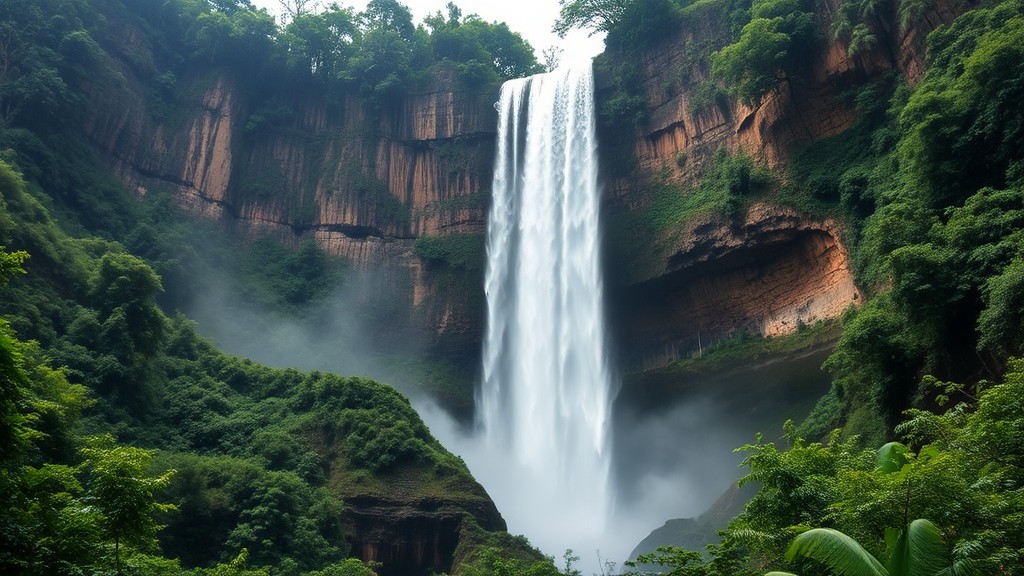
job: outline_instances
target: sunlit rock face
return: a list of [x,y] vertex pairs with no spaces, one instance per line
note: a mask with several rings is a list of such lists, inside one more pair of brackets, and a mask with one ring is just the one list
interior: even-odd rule
[[352,275],[365,271],[387,279],[387,302],[374,293],[365,294],[361,304],[387,310],[391,333],[381,336],[394,348],[410,348],[409,343],[470,365],[479,359],[479,336],[483,325],[482,262],[475,270],[454,272],[470,278],[463,282],[449,271],[418,258],[413,245],[422,236],[470,235],[483,242],[494,149],[496,119],[494,87],[467,88],[452,71],[443,68],[388,109],[374,113],[354,90],[331,99],[296,88],[279,103],[288,112],[269,119],[266,103],[229,70],[195,70],[193,74],[179,74],[174,94],[161,104],[152,97],[150,79],[153,57],[144,33],[125,20],[117,64],[129,89],[97,83],[83,86],[91,101],[83,128],[101,160],[120,181],[141,197],[154,190],[171,191],[178,205],[198,215],[223,222],[237,232],[254,237],[270,235],[294,244],[313,238],[326,252],[346,258]]
[[[262,102],[229,72],[180,78],[173,113],[158,112],[135,68],[125,65],[123,72],[133,90],[122,91],[99,85],[85,86],[94,101],[85,129],[107,165],[127,186],[141,194],[153,186],[174,190],[181,205],[204,216],[229,216],[264,232],[311,235],[329,252],[342,255],[358,266],[372,266],[397,257],[386,245],[425,235],[484,232],[487,193],[490,180],[496,121],[493,87],[468,90],[453,74],[442,70],[395,105],[375,113],[353,92],[333,101],[297,90],[287,97],[286,112],[268,121]],[[126,33],[125,42],[136,36]]]
[[793,210],[759,203],[750,210],[741,224],[719,216],[704,217],[690,224],[692,228],[673,252],[662,275],[618,288],[613,293],[618,343],[628,371],[656,368],[723,339],[742,334],[769,336],[791,333],[801,325],[839,316],[848,307],[859,304],[862,296],[854,283],[848,257],[834,222],[805,218]]

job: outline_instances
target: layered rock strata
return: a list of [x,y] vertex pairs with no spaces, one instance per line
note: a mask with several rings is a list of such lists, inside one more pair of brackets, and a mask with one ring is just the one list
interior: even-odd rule
[[741,223],[714,214],[692,222],[690,232],[669,259],[663,275],[621,287],[611,292],[619,346],[628,371],[639,371],[659,367],[700,348],[743,333],[761,336],[772,336],[793,332],[801,325],[839,316],[846,308],[858,304],[862,297],[855,284],[847,255],[834,222],[810,220],[791,209],[757,203]]

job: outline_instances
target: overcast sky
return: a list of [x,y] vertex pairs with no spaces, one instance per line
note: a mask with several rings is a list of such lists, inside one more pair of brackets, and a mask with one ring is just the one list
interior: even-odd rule
[[[559,12],[559,0],[454,0],[465,15],[476,14],[486,21],[506,22],[512,31],[520,33],[534,47],[538,60],[543,63],[542,51],[552,45],[564,49],[562,62],[568,62],[578,58],[587,58],[595,56],[603,50],[603,39],[597,36],[588,37],[586,31],[574,31],[563,40],[550,30]],[[449,0],[406,0],[401,2],[412,10],[415,24],[421,23],[424,17],[439,11],[446,12],[445,7]],[[280,10],[279,0],[253,0],[254,5],[267,8],[271,13],[278,14]],[[339,5],[354,7],[357,12],[365,8],[366,0],[337,0]]]

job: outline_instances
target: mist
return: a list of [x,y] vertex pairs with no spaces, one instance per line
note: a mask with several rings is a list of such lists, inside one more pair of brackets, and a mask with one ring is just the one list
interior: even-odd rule
[[428,345],[407,316],[412,307],[408,280],[394,277],[403,270],[380,270],[347,275],[318,308],[300,315],[277,312],[245,300],[237,279],[222,276],[205,280],[203,293],[195,295],[187,314],[198,322],[198,331],[228,352],[270,365],[370,377],[396,386],[407,395],[431,430],[447,449],[463,458],[472,473],[496,503],[512,534],[521,534],[563,568],[563,551],[572,549],[584,574],[602,574],[603,562],[614,562],[619,569],[640,541],[671,518],[697,517],[704,512],[742,475],[737,446],[753,442],[758,431],[769,440],[780,437],[784,420],[803,418],[829,383],[819,367],[822,355],[680,385],[657,393],[653,399],[630,389],[627,383],[614,403],[608,450],[613,501],[605,506],[556,498],[550,477],[537,477],[507,452],[488,445],[481,434],[451,416],[426,393],[409,370],[396,363],[395,358],[426,358]]
[[451,451],[463,457],[476,479],[485,487],[508,524],[509,532],[525,534],[533,545],[554,559],[560,568],[564,551],[570,547],[580,559],[577,565],[586,574],[601,574],[606,561],[614,562],[620,571],[636,546],[654,530],[673,518],[695,518],[708,510],[744,473],[740,466],[744,456],[734,449],[754,442],[756,433],[763,433],[766,442],[782,437],[782,424],[788,419],[800,420],[809,413],[817,398],[828,389],[828,378],[819,368],[826,354],[822,352],[689,383],[660,395],[657,402],[641,402],[625,388],[614,404],[610,459],[614,500],[610,504],[611,514],[607,518],[594,515],[599,506],[590,508],[551,498],[550,479],[533,477],[505,452],[486,445],[482,437],[458,425],[429,398],[417,398],[413,403],[436,437]]
[[277,311],[244,298],[240,280],[227,276],[204,279],[202,293],[193,296],[185,313],[198,323],[198,331],[229,353],[248,358],[273,367],[328,371],[347,376],[364,376],[392,384],[409,395],[420,391],[401,360],[425,357],[426,343],[413,327],[408,313],[412,308],[410,291],[402,288],[412,285],[408,278],[396,277],[409,272],[401,269],[381,269],[348,273],[321,302],[298,313]]

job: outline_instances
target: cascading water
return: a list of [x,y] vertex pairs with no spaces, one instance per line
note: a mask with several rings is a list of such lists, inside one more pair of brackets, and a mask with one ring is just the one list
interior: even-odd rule
[[[537,533],[597,533],[603,530],[610,502],[606,437],[612,381],[607,360],[599,249],[597,164],[592,71],[589,65],[504,83],[497,106],[499,110],[498,145],[487,242],[488,262],[485,284],[489,320],[484,344],[483,381],[477,408],[490,450],[506,454],[508,470],[498,472],[516,485],[502,489],[488,486],[514,531],[523,531],[536,540]],[[532,505],[524,507],[501,490],[525,492]]]

